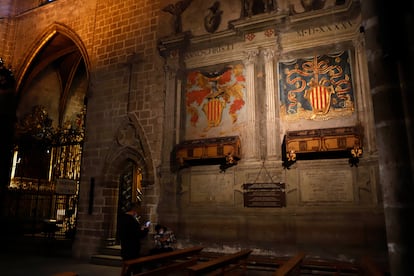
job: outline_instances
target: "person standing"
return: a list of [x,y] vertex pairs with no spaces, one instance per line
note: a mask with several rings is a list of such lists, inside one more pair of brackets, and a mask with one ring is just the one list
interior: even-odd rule
[[121,248],[121,256],[124,261],[140,257],[141,244],[141,240],[146,237],[149,231],[149,222],[145,225],[141,225],[138,218],[138,214],[140,206],[138,202],[132,202],[129,207],[127,211],[119,217],[119,236]]

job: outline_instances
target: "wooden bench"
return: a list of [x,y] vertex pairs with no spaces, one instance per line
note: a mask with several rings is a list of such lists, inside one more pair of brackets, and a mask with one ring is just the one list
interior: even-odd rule
[[361,275],[379,276],[383,276],[385,274],[377,265],[371,257],[367,256],[363,256],[361,259],[360,264]]
[[59,273],[54,274],[51,276],[78,276],[80,275],[74,272],[61,272]]
[[311,258],[306,258],[301,264],[301,273],[305,274],[313,272],[312,273],[320,275],[359,275],[359,266],[352,262],[342,261],[329,259]]
[[[145,271],[137,273],[133,273],[134,276],[139,275],[159,275],[162,273],[170,272],[179,270],[197,263],[197,254],[204,248],[197,246],[194,247],[179,249],[170,252],[162,253],[154,255],[145,256],[130,260],[123,261],[121,276],[130,276],[129,270],[134,267],[143,267],[150,265],[157,265],[158,267]],[[189,257],[189,259],[184,259]],[[160,266],[158,265],[163,264]]]
[[206,273],[215,271],[219,270],[217,275],[224,275],[228,271],[242,266],[245,271],[247,268],[247,264],[246,266],[248,256],[252,253],[253,250],[247,249],[232,254],[228,254],[194,265],[187,268],[188,274],[191,275],[202,275]]
[[296,275],[300,275],[300,266],[305,256],[305,252],[300,252],[291,258],[287,261],[275,271],[274,276],[279,276]]

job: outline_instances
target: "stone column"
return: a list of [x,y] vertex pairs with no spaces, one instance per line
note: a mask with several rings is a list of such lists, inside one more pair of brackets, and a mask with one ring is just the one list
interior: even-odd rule
[[276,158],[277,151],[277,147],[279,138],[277,135],[276,117],[275,100],[275,84],[274,77],[275,79],[274,66],[274,49],[265,49],[263,53],[264,53],[265,65],[265,73],[266,91],[265,89],[266,97],[266,121],[267,137],[266,135],[267,143],[267,157],[271,159]]
[[247,125],[245,135],[246,136],[243,140],[243,147],[246,149],[245,156],[246,159],[253,159],[258,158],[257,132],[255,123],[256,121],[256,106],[255,83],[255,64],[259,54],[259,49],[253,49],[246,52],[246,57],[244,63],[246,70],[246,88],[247,94],[246,98],[247,120]]
[[406,107],[412,104],[413,96],[413,42],[411,33],[413,28],[413,9],[403,4],[399,4],[388,1],[379,1],[370,0],[361,2],[363,23],[365,33],[369,72],[369,80],[373,104],[379,162],[380,182],[382,186],[390,269],[391,275],[414,275],[413,257],[414,243],[414,227],[412,221],[414,217],[414,190],[412,150],[413,144],[412,136],[413,126],[412,120],[413,110]]

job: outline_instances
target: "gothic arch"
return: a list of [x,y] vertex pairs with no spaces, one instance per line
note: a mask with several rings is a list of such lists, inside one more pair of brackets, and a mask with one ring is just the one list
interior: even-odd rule
[[[88,80],[89,78],[90,64],[87,51],[81,39],[75,32],[65,25],[60,23],[54,23],[38,38],[30,48],[17,74],[16,91],[20,91],[24,83],[23,81],[27,76],[35,63],[41,61],[35,61],[40,57],[46,57],[50,54],[50,57],[46,59],[50,62],[75,51],[78,51],[84,62],[87,69],[86,69]],[[61,46],[53,50],[51,46]]]
[[155,180],[154,167],[150,149],[145,135],[139,122],[132,117],[131,116],[128,120],[124,121],[118,129],[115,135],[115,142],[106,159],[104,171],[106,175],[110,176],[111,175],[117,174],[123,169],[124,163],[128,160],[132,160],[143,169],[143,180],[145,188],[153,185]]
[[[81,39],[75,32],[65,25],[58,23],[54,23],[38,38],[30,48],[17,74],[16,83],[16,89],[18,102],[26,91],[34,81],[36,77],[51,65],[55,68],[60,83],[59,106],[59,124],[62,123],[63,115],[66,111],[67,103],[76,74],[84,74],[87,83],[89,83],[89,78],[90,64],[86,49]],[[84,92],[86,97],[87,91]]]
[[[26,51],[16,75],[15,95],[17,104],[13,106],[16,118],[15,122],[14,155],[19,157],[12,161],[15,168],[18,160],[28,160],[25,165],[20,165],[21,176],[23,175],[28,179],[22,184],[18,182],[17,186],[29,183],[34,183],[32,179],[42,180],[49,193],[60,196],[61,192],[57,187],[61,180],[71,180],[73,189],[69,195],[50,202],[44,210],[34,214],[36,216],[47,214],[52,218],[58,216],[58,210],[63,210],[66,215],[64,219],[71,225],[64,230],[73,230],[76,226],[78,186],[80,178],[84,130],[84,117],[86,110],[86,103],[85,99],[88,92],[90,64],[86,49],[78,35],[64,24],[54,23],[35,39],[33,43]],[[31,132],[33,126],[41,126],[36,133]],[[11,186],[14,176],[14,172],[11,172]],[[44,173],[37,174],[36,170]],[[39,133],[46,134],[39,137]]]
[[110,229],[107,229],[107,235],[110,239],[116,236],[116,225],[118,210],[118,200],[117,196],[119,191],[120,181],[120,176],[124,171],[129,162],[133,162],[137,167],[141,168],[142,176],[143,199],[142,204],[144,215],[149,219],[155,215],[155,210],[145,198],[149,195],[152,195],[155,181],[155,176],[153,162],[147,140],[139,123],[130,119],[123,122],[115,134],[115,140],[106,158],[103,170],[103,181],[104,189],[112,190],[114,192],[107,194],[106,202],[113,202],[113,206],[107,206],[111,213],[108,217],[108,224]]

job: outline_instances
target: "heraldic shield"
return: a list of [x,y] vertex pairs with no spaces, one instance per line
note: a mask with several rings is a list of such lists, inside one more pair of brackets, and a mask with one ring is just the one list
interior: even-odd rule
[[327,86],[315,85],[306,91],[304,97],[308,100],[312,107],[313,113],[319,115],[323,115],[327,113],[328,113],[330,106],[331,100],[331,96],[334,92],[334,90],[332,86]]
[[225,106],[225,102],[222,99],[218,98],[214,98],[210,100],[203,106],[203,110],[206,115],[208,123],[208,127],[206,128],[214,127],[218,126],[220,123],[222,119],[222,113]]

